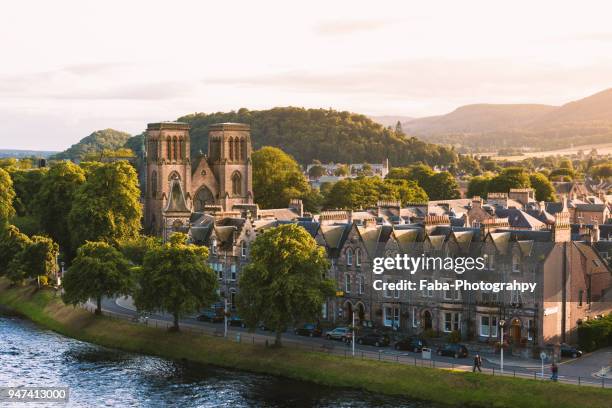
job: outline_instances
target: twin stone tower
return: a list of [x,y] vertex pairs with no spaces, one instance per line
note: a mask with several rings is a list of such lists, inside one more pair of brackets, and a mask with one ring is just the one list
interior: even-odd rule
[[145,139],[145,192],[144,201],[145,227],[148,232],[166,237],[173,231],[188,231],[191,213],[212,210],[231,211],[236,204],[253,204],[250,127],[244,124],[234,123],[222,123],[210,125],[208,137],[208,155],[200,154],[192,158],[190,154],[190,124],[177,122],[148,123]]

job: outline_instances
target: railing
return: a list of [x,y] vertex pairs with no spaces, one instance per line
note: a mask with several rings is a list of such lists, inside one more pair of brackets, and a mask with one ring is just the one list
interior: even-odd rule
[[[463,371],[472,371],[471,358],[450,362],[420,358],[421,353],[402,353],[389,349],[374,351],[356,349],[353,357],[351,344],[334,341],[329,341],[323,344],[307,344],[307,342],[287,338],[283,338],[283,346],[298,348],[304,351],[330,354],[346,358],[366,359],[389,362],[427,368]],[[274,343],[274,336],[258,333],[252,333],[234,330],[228,327],[227,337],[224,336],[223,324],[219,327],[212,327],[181,322],[180,328],[184,332],[193,333],[226,339],[228,341],[255,345],[270,346]],[[498,368],[481,368],[484,375],[511,377],[544,381],[550,381],[551,374],[549,369],[545,370],[543,378],[540,370],[536,371],[518,368],[506,368],[502,371]],[[592,386],[604,388],[612,388],[612,378],[605,378],[606,373],[602,372],[602,377],[570,376],[559,375],[557,382],[582,386]],[[111,312],[104,309],[103,315],[111,319],[124,320],[154,328],[169,329],[173,324],[169,321],[151,318],[137,319],[133,316]],[[88,303],[81,306],[92,314],[95,310],[95,306]]]

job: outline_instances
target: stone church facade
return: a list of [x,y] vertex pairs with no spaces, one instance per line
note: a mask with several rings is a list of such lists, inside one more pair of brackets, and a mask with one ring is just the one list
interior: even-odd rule
[[166,237],[174,231],[188,232],[192,212],[203,212],[206,207],[229,211],[239,204],[253,204],[250,126],[231,122],[209,125],[208,155],[201,154],[192,160],[190,156],[190,124],[175,122],[148,123],[145,139],[145,175],[146,191],[144,199],[145,229],[149,233]]

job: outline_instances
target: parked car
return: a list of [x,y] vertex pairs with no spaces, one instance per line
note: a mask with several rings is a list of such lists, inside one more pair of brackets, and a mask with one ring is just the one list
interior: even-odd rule
[[377,347],[388,346],[390,343],[390,339],[388,335],[380,333],[372,332],[363,335],[357,338],[357,343],[364,345],[373,345]]
[[456,358],[468,357],[468,352],[467,347],[461,344],[447,343],[437,349],[437,355],[442,356],[450,356]]
[[422,348],[427,346],[427,342],[425,340],[415,336],[409,336],[411,337],[406,337],[396,342],[394,346],[394,350],[406,350],[411,351],[417,353],[422,351]]
[[212,309],[208,310],[206,310],[201,313],[197,318],[198,321],[203,321],[215,323],[220,323],[224,321],[224,317],[222,313],[220,313],[216,310]]
[[560,353],[562,357],[569,357],[574,358],[581,357],[583,353],[582,351],[573,346],[571,346],[567,344],[561,344],[560,349]]
[[297,335],[312,337],[319,337],[323,334],[322,333],[321,329],[319,328],[317,324],[310,323],[306,323],[300,327],[295,328],[294,332]]
[[242,317],[240,317],[236,315],[233,315],[229,317],[228,320],[230,326],[245,327],[245,324],[241,318]]
[[327,332],[325,336],[328,340],[340,340],[344,342],[351,341],[352,335],[352,333],[350,329],[346,327],[338,327],[328,332]]

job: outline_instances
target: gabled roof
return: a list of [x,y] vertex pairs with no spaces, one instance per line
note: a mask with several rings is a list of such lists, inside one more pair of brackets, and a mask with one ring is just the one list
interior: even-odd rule
[[496,207],[496,215],[500,218],[508,218],[508,221],[511,227],[516,228],[521,228],[533,230],[540,230],[546,228],[546,224],[530,215],[524,211],[519,209],[513,208],[504,208]]
[[187,206],[184,194],[179,180],[172,180],[171,190],[168,202],[166,207],[164,211],[169,212],[191,213]]
[[510,232],[493,232],[488,234],[495,247],[500,254],[504,255],[508,253],[508,249],[511,236]]

